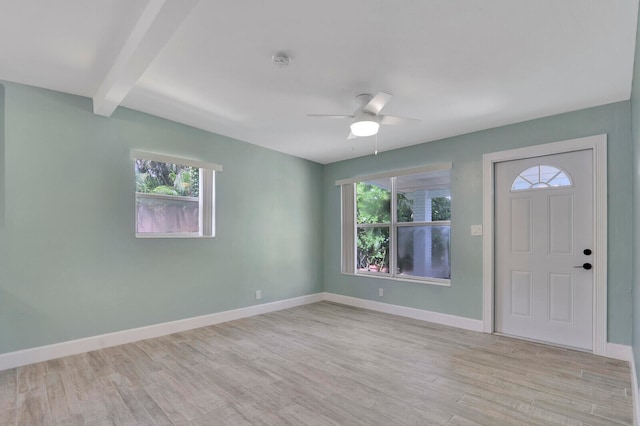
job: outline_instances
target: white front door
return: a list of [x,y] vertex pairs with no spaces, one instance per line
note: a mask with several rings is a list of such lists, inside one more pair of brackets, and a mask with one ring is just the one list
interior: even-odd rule
[[593,209],[593,150],[579,151],[497,163],[495,171],[495,331],[503,334],[588,350],[593,348],[593,250]]

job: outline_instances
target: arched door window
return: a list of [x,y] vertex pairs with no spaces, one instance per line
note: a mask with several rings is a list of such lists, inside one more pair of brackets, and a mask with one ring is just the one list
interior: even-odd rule
[[556,167],[548,165],[537,165],[529,168],[520,173],[513,182],[511,187],[511,191],[517,191],[543,189],[572,186],[573,184],[571,179],[568,173]]

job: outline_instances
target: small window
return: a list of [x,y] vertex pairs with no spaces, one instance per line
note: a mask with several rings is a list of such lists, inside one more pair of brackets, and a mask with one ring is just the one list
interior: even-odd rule
[[547,165],[538,165],[527,169],[519,174],[514,181],[511,188],[511,191],[517,191],[541,189],[572,186],[572,181],[568,174],[564,171],[553,166]]
[[222,167],[214,164],[148,153],[136,152],[134,156],[135,165],[136,205],[136,237],[213,237],[215,233],[214,221],[215,171],[221,171]]

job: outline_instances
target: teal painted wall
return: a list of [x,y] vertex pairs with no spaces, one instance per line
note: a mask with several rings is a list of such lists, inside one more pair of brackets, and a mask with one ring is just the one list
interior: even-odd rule
[[[631,100],[631,115],[633,154],[633,198],[634,202],[633,211],[634,226],[633,239],[633,318],[632,322],[633,328],[633,350],[636,366],[640,366],[640,216],[640,107],[640,32],[637,32],[636,39],[636,45]],[[637,374],[640,374],[640,370],[637,370]],[[640,21],[640,11],[639,13],[639,23]]]
[[[93,115],[90,99],[15,84],[6,83],[4,105],[5,130],[6,224],[0,227],[0,353],[227,310],[256,304],[255,290],[262,290],[262,303],[319,292],[323,289],[322,260],[323,168],[317,164],[120,107],[110,119]],[[217,236],[213,239],[134,239],[134,178],[131,149],[160,152],[223,164],[224,172],[217,174]]]
[[[633,147],[640,146],[637,130],[640,118],[635,106],[639,97],[635,87],[632,102],[623,102],[521,123],[323,166],[120,107],[111,119],[93,115],[90,99],[14,84],[6,82],[0,102],[4,164],[5,224],[0,223],[0,353],[227,310],[256,304],[254,290],[261,289],[266,302],[325,291],[378,301],[377,288],[385,287],[385,302],[478,319],[482,317],[482,238],[470,236],[469,225],[482,223],[482,153],[605,133],[609,136],[609,342],[624,344],[640,341],[629,320],[639,297],[631,298],[632,266],[638,263],[631,250],[640,243],[638,232],[631,233],[633,222],[632,181],[638,191],[638,150],[632,150],[631,127],[634,123]],[[339,275],[340,235],[339,189],[334,185],[337,179],[446,161],[453,162],[452,284],[450,288]],[[224,165],[224,172],[217,175],[217,235],[215,239],[155,240],[134,238],[133,163],[129,156],[132,148],[212,161]]]
[[5,137],[4,126],[4,85],[0,84],[0,227],[4,225],[5,209],[5,166],[4,141]]
[[[626,101],[469,134],[337,163],[325,166],[324,184],[325,210],[325,291],[351,296],[477,319],[482,319],[482,238],[470,236],[470,225],[482,223],[482,155],[486,153],[604,133],[608,134],[608,185],[609,190],[608,219],[609,266],[608,275],[608,341],[621,344],[630,344],[632,307],[631,294],[632,272],[632,179],[630,102]],[[452,283],[450,288],[344,275],[340,275],[340,190],[335,185],[336,180],[361,175],[406,168],[440,162],[452,162],[452,235],[451,239]],[[384,298],[378,298],[378,287],[385,288]]]

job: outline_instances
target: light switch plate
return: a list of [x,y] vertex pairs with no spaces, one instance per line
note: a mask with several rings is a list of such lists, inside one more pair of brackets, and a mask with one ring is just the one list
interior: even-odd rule
[[474,236],[480,236],[483,234],[482,225],[471,225],[471,235]]

